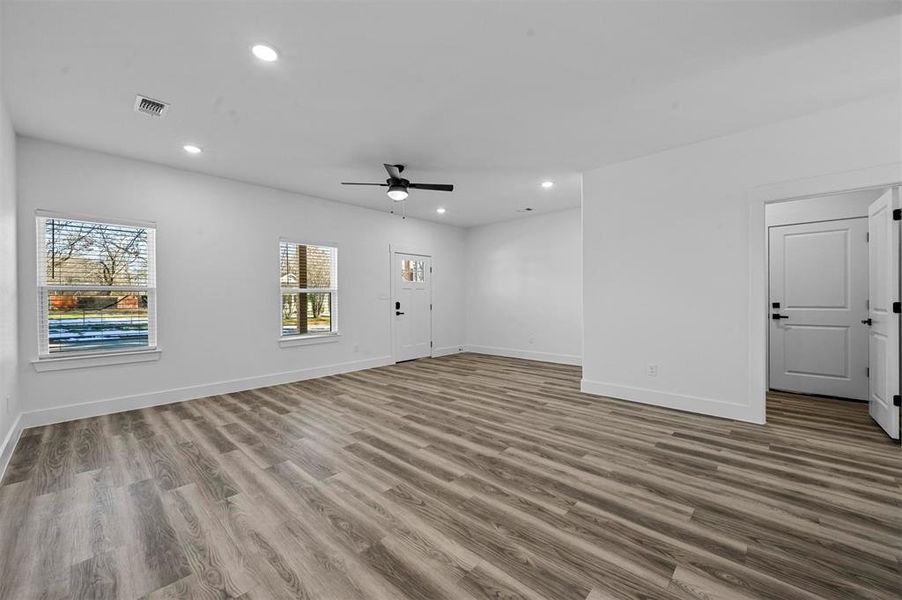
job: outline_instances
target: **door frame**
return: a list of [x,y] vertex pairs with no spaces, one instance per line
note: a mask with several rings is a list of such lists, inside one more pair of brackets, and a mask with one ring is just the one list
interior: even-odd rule
[[[389,294],[388,313],[390,333],[391,356],[393,365],[397,363],[396,340],[397,336],[396,327],[396,319],[394,318],[395,286],[394,258],[395,254],[406,254],[430,258],[430,268],[435,255],[430,251],[425,249],[410,249],[412,247],[389,244]],[[428,358],[433,357],[434,345],[433,337],[434,333],[433,316],[434,310],[429,310],[429,338],[430,344]],[[433,302],[433,271],[428,279],[428,290],[430,307]]]
[[768,331],[769,327],[768,274],[768,229],[765,217],[765,205],[770,204],[864,190],[902,185],[902,162],[869,168],[765,185],[749,189],[746,194],[748,214],[749,264],[748,324],[749,330],[749,370],[747,404],[742,411],[746,421],[762,424],[766,423],[766,396],[768,387]]

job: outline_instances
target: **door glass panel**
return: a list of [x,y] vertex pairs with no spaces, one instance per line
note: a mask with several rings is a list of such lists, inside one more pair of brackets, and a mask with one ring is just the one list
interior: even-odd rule
[[404,259],[401,262],[401,277],[404,282],[425,282],[425,261]]

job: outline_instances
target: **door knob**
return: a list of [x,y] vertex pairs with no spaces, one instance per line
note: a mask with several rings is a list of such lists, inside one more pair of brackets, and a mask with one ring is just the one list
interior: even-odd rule
[[776,313],[772,313],[772,320],[788,319],[790,317],[787,315],[783,315]]
[[872,324],[872,319],[870,318],[865,319],[861,320],[861,323],[867,325],[867,326],[871,326]]

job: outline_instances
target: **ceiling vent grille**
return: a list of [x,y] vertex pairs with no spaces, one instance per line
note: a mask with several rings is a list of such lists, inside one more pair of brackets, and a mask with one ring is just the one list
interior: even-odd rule
[[169,108],[169,104],[143,96],[138,95],[135,102],[134,111],[156,117],[160,117],[165,115]]

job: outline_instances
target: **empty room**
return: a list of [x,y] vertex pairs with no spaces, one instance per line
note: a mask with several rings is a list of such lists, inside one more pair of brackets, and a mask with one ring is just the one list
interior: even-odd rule
[[902,595],[902,350],[902,0],[321,1],[219,0],[0,0],[0,600],[62,599],[555,600],[734,600],[899,599]]

